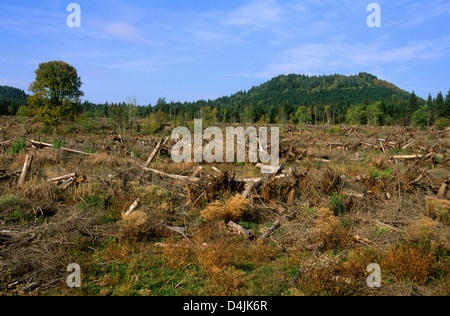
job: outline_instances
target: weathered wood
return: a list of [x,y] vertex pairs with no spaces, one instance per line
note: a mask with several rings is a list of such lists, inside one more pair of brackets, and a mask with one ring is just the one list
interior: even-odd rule
[[1,142],[0,143],[0,148],[1,146],[10,145],[8,144],[12,143],[13,140],[12,139],[7,141]]
[[20,178],[18,182],[18,186],[21,187],[24,185],[28,176],[30,167],[33,159],[33,155],[27,155],[23,166],[22,171]]
[[56,182],[68,179],[69,178],[76,178],[77,176],[77,174],[75,173],[70,173],[72,174],[68,174],[63,176],[52,178],[47,180],[47,182]]
[[[72,149],[64,147],[61,147],[60,150],[70,152],[84,155],[93,156],[93,154],[84,152],[82,151]],[[53,148],[55,147],[51,144],[30,140],[30,143],[36,146],[41,147],[48,147]]]
[[406,186],[408,187],[419,182],[424,176],[422,172],[419,177],[416,179],[412,181],[410,181],[409,184],[408,182]]
[[74,184],[76,182],[76,178],[71,177],[71,178],[68,179],[62,183],[59,187],[60,189],[65,190],[70,186]]
[[170,138],[171,137],[167,137],[165,141],[164,140],[162,137],[160,141],[159,141],[151,154],[148,159],[145,166],[148,167],[149,167],[152,162],[156,156],[163,146],[167,143]]
[[270,228],[266,230],[266,232],[262,235],[261,235],[259,239],[263,241],[269,237],[271,235],[281,226],[279,221],[276,221]]
[[152,172],[159,175],[163,177],[174,179],[176,180],[180,180],[194,182],[199,182],[200,180],[200,179],[195,177],[183,176],[171,174],[166,173],[155,169],[146,167],[143,167],[141,168],[145,171]]
[[259,163],[258,162],[255,166],[256,168],[261,169],[261,172],[265,174],[272,174],[276,175],[276,174],[280,173],[283,168],[283,165],[277,166],[266,165]]
[[124,216],[127,216],[134,212],[134,211],[139,205],[141,201],[139,197],[130,207],[126,213],[125,212]]
[[200,175],[203,170],[203,167],[201,166],[199,166],[193,174],[192,177],[196,178],[197,177]]
[[7,174],[5,174],[0,176],[0,180],[6,179],[12,177],[12,176],[16,176],[20,174],[21,172],[21,170],[20,170]]
[[229,222],[228,222],[227,226],[234,231],[239,234],[246,236],[247,238],[250,237],[251,234],[250,231],[235,223],[231,221]]
[[394,159],[403,159],[407,160],[410,159],[419,159],[423,157],[423,155],[395,155],[397,156],[392,156],[389,158]]
[[244,193],[243,191],[242,195],[244,198],[248,198],[252,189],[257,186],[261,184],[262,182],[262,177],[259,181],[255,182],[247,182],[245,188]]
[[442,184],[438,192],[437,197],[439,199],[445,198],[444,197],[446,193],[447,187],[448,189],[448,185],[450,182],[450,178],[448,179],[442,183]]

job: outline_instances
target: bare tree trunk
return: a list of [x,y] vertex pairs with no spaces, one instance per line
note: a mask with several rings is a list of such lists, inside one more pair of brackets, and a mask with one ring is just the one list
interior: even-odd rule
[[31,155],[27,155],[23,166],[22,171],[20,178],[18,182],[18,186],[21,187],[24,185],[28,176],[30,167],[32,162],[33,156]]

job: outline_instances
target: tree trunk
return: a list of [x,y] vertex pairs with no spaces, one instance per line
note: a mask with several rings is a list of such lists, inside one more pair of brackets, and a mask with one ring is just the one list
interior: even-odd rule
[[28,176],[30,167],[32,162],[33,156],[31,155],[27,155],[23,166],[22,171],[18,184],[19,187],[22,187],[25,183]]

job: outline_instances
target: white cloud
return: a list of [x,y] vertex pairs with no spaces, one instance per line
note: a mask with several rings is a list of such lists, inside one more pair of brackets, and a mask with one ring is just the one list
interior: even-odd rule
[[261,71],[252,73],[246,71],[237,75],[241,76],[248,76],[264,78],[269,78],[281,74],[295,73],[308,74],[319,74],[340,72],[342,69],[364,71],[368,69],[376,69],[379,71],[385,71],[395,66],[397,69],[423,61],[427,61],[434,60],[446,57],[450,55],[450,36],[436,40],[413,42],[401,47],[389,47],[385,44],[381,43],[377,43],[368,45],[356,44],[346,44],[341,42],[317,44],[307,44],[285,51],[281,56],[273,57],[271,64]]
[[121,22],[105,22],[103,23],[97,23],[97,27],[99,28],[99,35],[105,38],[113,39],[123,41],[139,43],[158,46],[162,43],[155,41],[151,40],[145,33],[138,28],[133,25],[129,23]]
[[276,1],[272,0],[256,0],[247,5],[241,7],[229,13],[225,20],[225,24],[229,25],[247,27],[252,27],[260,29],[265,28],[271,25],[281,22],[283,15],[283,11],[281,7],[276,4]]

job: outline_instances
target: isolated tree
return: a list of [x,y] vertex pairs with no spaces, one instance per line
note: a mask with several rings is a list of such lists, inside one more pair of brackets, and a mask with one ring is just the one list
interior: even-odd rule
[[418,110],[419,108],[419,100],[414,91],[411,94],[407,104],[406,115],[406,123],[407,125],[411,123],[412,121],[412,114]]
[[383,114],[383,113],[380,109],[381,101],[375,102],[377,103],[367,105],[366,109],[367,123],[369,126],[374,125],[372,126],[376,126],[379,124],[380,118]]
[[443,113],[442,113],[444,117],[449,118],[450,118],[450,90],[449,90],[445,98],[445,105]]
[[363,125],[366,119],[366,113],[365,106],[363,105],[356,105],[351,107],[347,110],[346,119],[346,120],[348,124],[357,125]]
[[412,121],[415,126],[425,126],[429,125],[429,109],[427,104],[425,104],[425,105],[421,107],[416,111],[412,114]]
[[45,63],[41,63],[35,72],[36,76],[35,81],[30,84],[29,91],[34,92],[28,99],[29,110],[31,115],[47,123],[54,125],[58,125],[61,120],[71,119],[78,113],[80,105],[80,97],[84,95],[80,88],[82,84],[81,79],[78,75],[76,69],[72,66],[62,61],[52,61]]
[[297,119],[300,124],[304,124],[308,123],[309,119],[307,111],[308,108],[305,106],[300,106],[296,112],[295,114],[295,118]]
[[436,97],[435,101],[436,119],[445,117],[446,112],[445,105],[445,101],[442,92],[439,92]]

